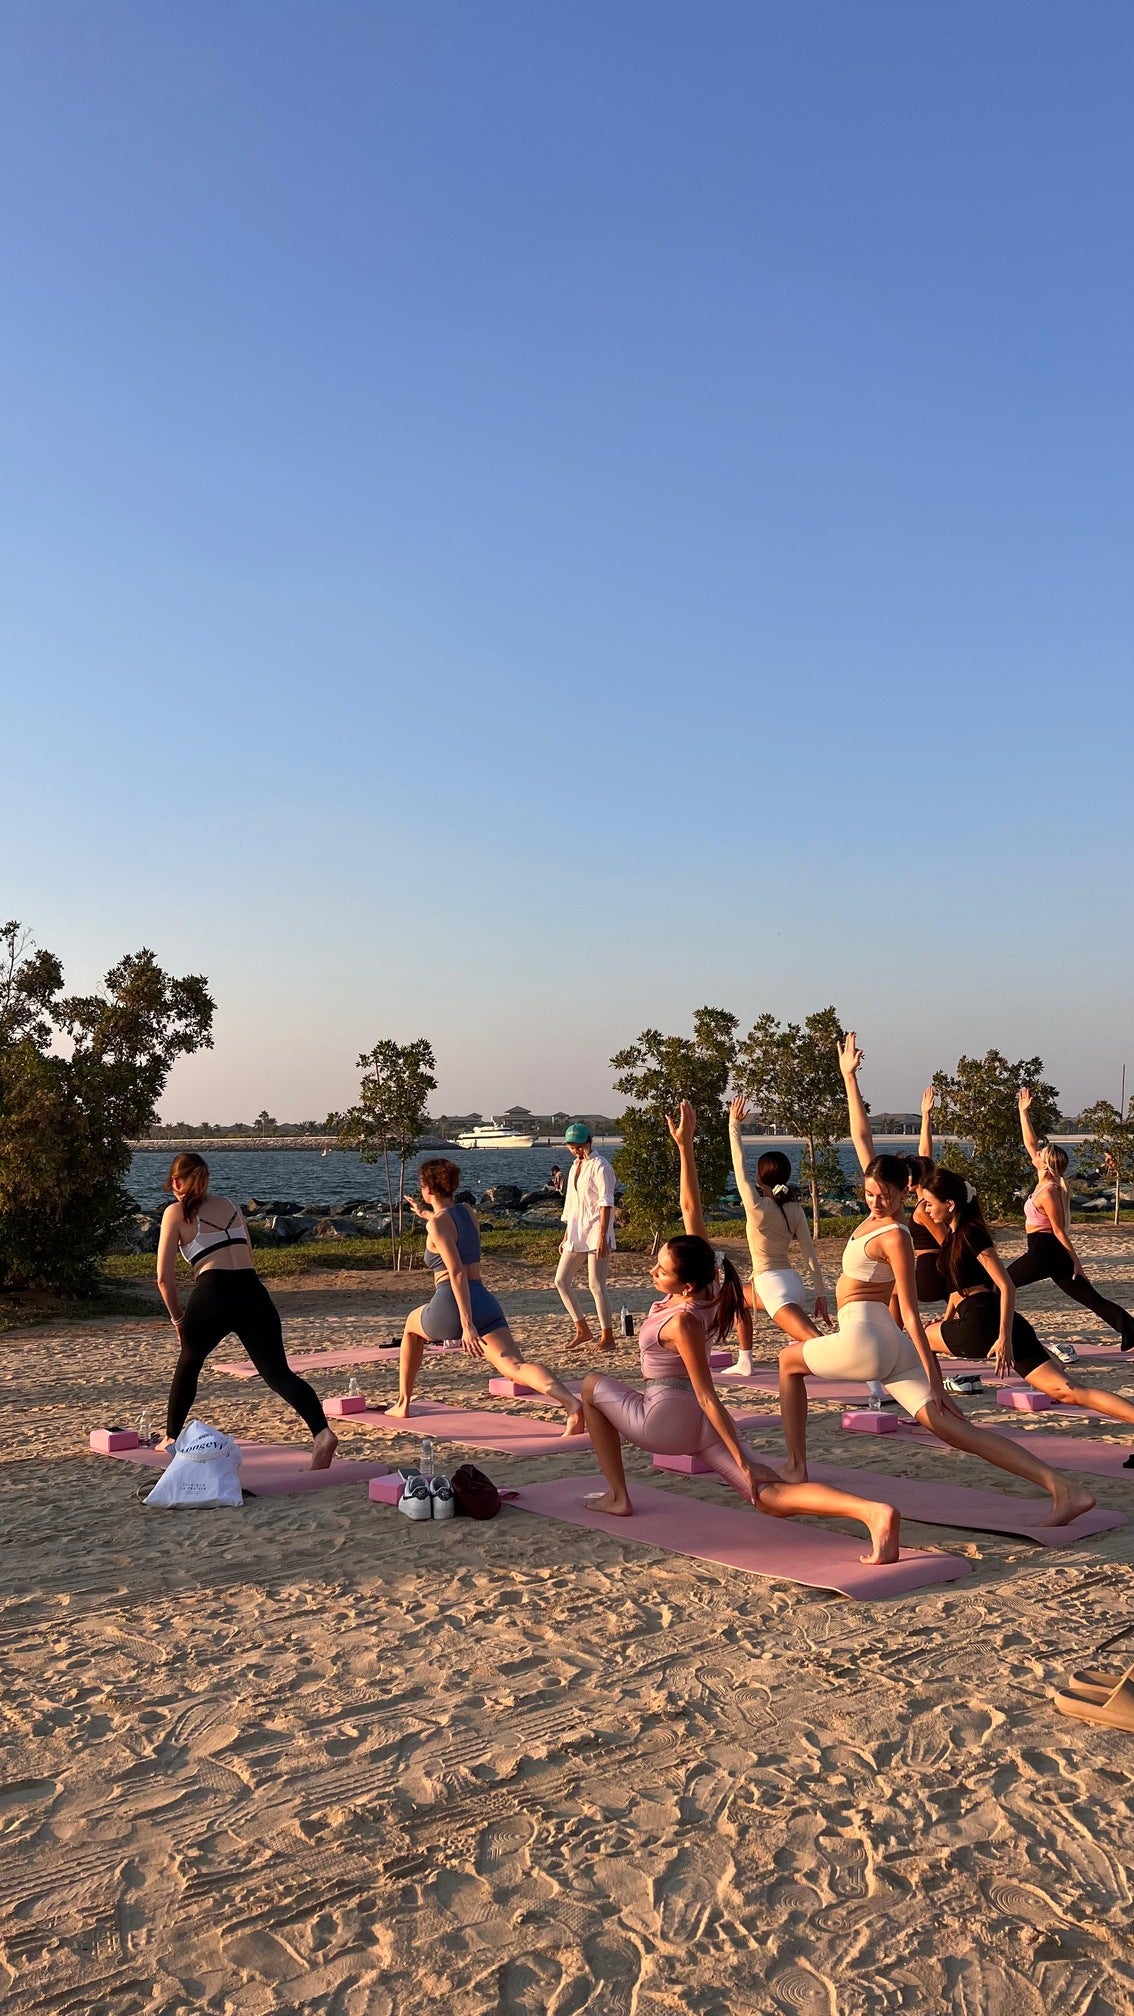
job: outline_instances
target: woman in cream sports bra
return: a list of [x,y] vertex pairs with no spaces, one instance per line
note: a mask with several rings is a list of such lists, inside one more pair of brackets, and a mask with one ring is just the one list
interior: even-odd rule
[[1100,1294],[1085,1275],[1070,1236],[1069,1194],[1064,1176],[1069,1163],[1066,1151],[1054,1145],[1041,1144],[1030,1116],[1031,1092],[1026,1086],[1019,1091],[1018,1101],[1024,1145],[1037,1173],[1037,1185],[1025,1203],[1026,1251],[1010,1264],[1008,1272],[1016,1288],[1050,1278],[1062,1292],[1098,1316],[1120,1335],[1123,1352],[1134,1348],[1134,1318],[1119,1305]]
[[640,1358],[647,1389],[642,1394],[609,1374],[592,1373],[583,1381],[584,1420],[609,1489],[588,1499],[590,1509],[622,1518],[633,1514],[622,1457],[622,1439],[655,1454],[698,1454],[756,1510],[775,1517],[826,1516],[854,1519],[866,1527],[871,1542],[870,1563],[897,1560],[900,1518],[895,1508],[811,1482],[789,1484],[755,1458],[739,1436],[734,1421],[715,1393],[708,1357],[708,1342],[728,1333],[742,1300],[741,1280],[726,1260],[723,1283],[717,1277],[714,1251],[705,1236],[694,1150],[695,1111],[683,1100],[678,1123],[667,1123],[680,1152],[681,1202],[685,1236],[668,1240],[660,1249],[651,1277],[660,1294],[640,1328]]
[[[940,1368],[922,1326],[916,1295],[913,1246],[903,1215],[909,1172],[905,1158],[883,1155],[874,1157],[864,1174],[868,1217],[847,1242],[837,1292],[839,1329],[832,1335],[790,1345],[780,1355],[780,1401],[788,1452],[787,1477],[800,1481],[806,1477],[807,1373],[826,1379],[877,1380],[927,1429],[941,1440],[1037,1484],[1053,1501],[1048,1524],[1065,1524],[1093,1506],[1093,1497],[1076,1482],[1066,1481],[1015,1442],[974,1427],[945,1396]],[[853,1119],[861,1054],[852,1031],[839,1053]],[[890,1312],[889,1302],[896,1291],[905,1329],[900,1329]]]

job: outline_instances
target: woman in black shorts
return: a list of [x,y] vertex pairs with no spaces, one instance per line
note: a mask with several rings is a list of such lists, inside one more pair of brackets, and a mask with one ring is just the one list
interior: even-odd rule
[[1031,1324],[1015,1310],[1015,1285],[998,1254],[975,1193],[961,1176],[940,1167],[918,1192],[926,1213],[943,1234],[939,1262],[949,1298],[944,1318],[924,1326],[932,1350],[965,1359],[983,1360],[993,1353],[997,1373],[1015,1372],[1058,1404],[1088,1408],[1123,1423],[1134,1424],[1134,1405],[1107,1391],[1077,1386],[1046,1354]]
[[[166,1441],[174,1441],[185,1423],[196,1396],[200,1372],[210,1352],[230,1333],[236,1334],[263,1381],[301,1416],[314,1438],[312,1469],[329,1466],[338,1443],[314,1389],[290,1368],[284,1351],[280,1316],[253,1264],[249,1235],[240,1208],[231,1199],[210,1193],[208,1164],[197,1154],[187,1153],[175,1157],[165,1186],[175,1194],[163,1217],[157,1261],[158,1285],[180,1345],[167,1405]],[[194,1286],[182,1311],[176,1269],[178,1249],[194,1270]]]

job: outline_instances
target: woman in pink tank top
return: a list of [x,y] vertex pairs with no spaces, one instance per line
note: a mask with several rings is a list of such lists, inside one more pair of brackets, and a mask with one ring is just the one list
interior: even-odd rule
[[716,1473],[757,1510],[775,1517],[825,1516],[855,1519],[866,1528],[870,1541],[869,1562],[890,1562],[899,1558],[899,1513],[893,1508],[814,1483],[788,1484],[751,1454],[715,1391],[708,1360],[708,1343],[728,1334],[743,1303],[743,1289],[735,1268],[726,1260],[723,1284],[718,1280],[715,1254],[705,1235],[694,1152],[695,1113],[688,1101],[682,1101],[678,1123],[668,1122],[680,1156],[682,1214],[686,1232],[661,1247],[651,1276],[662,1298],[654,1303],[640,1331],[640,1359],[647,1390],[639,1393],[609,1374],[588,1374],[582,1392],[586,1426],[609,1489],[588,1499],[591,1509],[619,1517],[633,1514],[622,1458],[623,1439],[654,1454],[700,1455]]

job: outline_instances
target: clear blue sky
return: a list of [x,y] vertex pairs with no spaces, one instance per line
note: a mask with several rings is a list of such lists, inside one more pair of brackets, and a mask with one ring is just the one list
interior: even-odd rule
[[382,1035],[431,1035],[440,1063],[439,1107],[610,1105],[609,1053],[647,1024],[682,1030],[699,1002],[795,1016],[833,1000],[866,1041],[869,1097],[912,1106],[929,1072],[973,1048],[1042,1054],[1068,1105],[1116,1091],[1122,1058],[1132,1063],[1131,664],[1134,630],[1132,140],[1134,13],[1124,4],[821,4],[457,4],[9,0],[0,85],[4,339],[0,356],[0,653],[5,693],[2,902],[88,986],[121,952],[147,942],[170,968],[208,973],[219,1002],[215,1050],[175,1070],[166,1117],[315,1116],[352,1096],[355,1054]]

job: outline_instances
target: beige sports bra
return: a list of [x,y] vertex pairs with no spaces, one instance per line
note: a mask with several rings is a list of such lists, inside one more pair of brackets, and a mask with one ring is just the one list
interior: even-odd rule
[[851,1279],[864,1284],[875,1285],[894,1280],[893,1269],[885,1256],[872,1260],[865,1251],[865,1244],[889,1231],[902,1231],[909,1240],[908,1228],[894,1224],[867,1227],[865,1231],[851,1236],[844,1249],[842,1260],[842,1271]]

